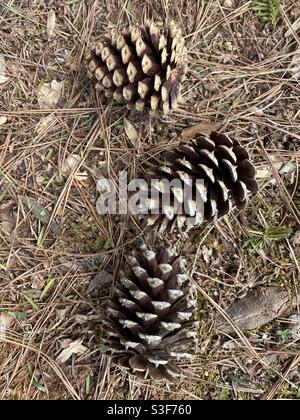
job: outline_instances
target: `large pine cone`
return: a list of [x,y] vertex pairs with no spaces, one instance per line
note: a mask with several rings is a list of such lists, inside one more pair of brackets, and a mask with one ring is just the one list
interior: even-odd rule
[[139,111],[143,110],[145,106],[149,106],[153,111],[161,107],[166,114],[171,109],[176,109],[180,98],[181,83],[186,72],[186,52],[185,43],[181,31],[175,23],[171,23],[161,27],[148,22],[144,27],[130,26],[123,30],[113,29],[102,40],[95,42],[88,57],[89,65],[89,70],[97,80],[96,88],[104,92],[107,97],[112,97],[119,102],[125,103]]
[[[200,134],[189,143],[183,143],[178,147],[165,153],[164,162],[161,166],[156,166],[147,172],[148,190],[156,193],[156,197],[145,201],[141,208],[142,213],[148,212],[147,223],[158,227],[160,231],[171,231],[175,229],[184,230],[194,226],[198,226],[205,220],[210,220],[222,217],[230,211],[234,205],[239,209],[244,208],[249,193],[257,193],[258,185],[255,179],[255,168],[249,160],[249,155],[245,148],[241,146],[237,140],[231,139],[226,135],[215,132],[211,132],[210,136]],[[173,181],[178,179],[179,185],[172,189],[170,193],[168,188],[163,184],[163,180]],[[203,185],[197,185],[196,180],[203,180]],[[190,193],[183,186],[191,186]]]
[[112,356],[115,363],[129,370],[129,372],[146,379],[166,379],[171,380],[183,374],[178,366],[178,362],[193,357],[187,350],[194,349],[198,323],[192,320],[195,303],[191,298],[191,287],[188,280],[188,276],[180,273],[180,259],[171,262],[167,251],[160,250],[157,254],[144,245],[141,250],[128,258],[129,268],[128,276],[120,279],[108,308],[109,318],[105,320],[106,340],[106,347]]

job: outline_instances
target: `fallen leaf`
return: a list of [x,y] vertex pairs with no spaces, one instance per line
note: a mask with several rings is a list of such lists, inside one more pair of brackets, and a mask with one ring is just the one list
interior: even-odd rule
[[[62,175],[69,175],[74,171],[76,167],[78,167],[81,161],[81,157],[76,154],[72,154],[67,157],[67,158],[63,163],[60,171]],[[89,176],[89,174],[86,170],[82,172],[76,172],[74,175],[74,179],[80,182],[83,182],[87,180]]]
[[233,341],[228,341],[224,343],[222,347],[226,350],[234,350],[240,347],[239,344],[232,340]]
[[277,182],[275,176],[274,178],[272,168],[277,170],[278,171],[280,175],[282,175],[286,177],[290,176],[294,174],[297,168],[296,167],[293,162],[285,162],[281,160],[277,160],[278,158],[279,157],[274,157],[270,154],[270,159],[272,163],[272,165],[266,165],[256,170],[256,178],[266,180],[266,179],[271,180],[275,183]]
[[[44,224],[47,225],[51,219],[51,215],[49,211],[42,205],[38,203],[34,200],[28,197],[23,196],[19,196],[20,201],[31,211],[34,216],[35,217]],[[53,232],[57,232],[59,230],[59,226],[58,224],[53,222],[50,228]]]
[[56,360],[59,363],[65,363],[73,354],[77,354],[79,355],[83,354],[87,351],[87,347],[85,347],[82,343],[83,339],[77,339],[79,340],[71,341],[68,345],[59,355]]
[[51,9],[48,13],[47,20],[47,32],[48,40],[50,41],[53,36],[54,32],[54,30],[56,22],[56,15],[54,11],[54,10]]
[[124,117],[123,121],[124,123],[124,129],[127,137],[135,148],[139,150],[139,146],[138,142],[139,136],[137,131],[133,124]]
[[77,323],[81,325],[85,324],[88,320],[88,317],[86,315],[82,315],[78,314],[79,315],[75,315],[74,318],[76,322]]
[[92,293],[94,290],[106,288],[111,286],[113,282],[113,276],[105,271],[100,271],[91,281],[86,291],[87,295]]
[[35,177],[35,179],[37,183],[39,186],[43,186],[43,184],[46,180],[46,178],[41,174],[37,174]]
[[64,339],[60,339],[59,342],[59,343],[61,347],[61,349],[66,349],[73,341],[72,339],[68,338],[62,338]]
[[188,127],[184,129],[183,130],[181,134],[183,138],[187,140],[195,137],[195,135],[201,133],[209,135],[212,131],[216,131],[220,129],[222,125],[222,123],[210,122],[202,122],[198,124],[193,126]]
[[0,84],[6,83],[9,79],[10,78],[6,77],[6,63],[5,58],[1,53],[0,56]]
[[256,179],[264,179],[268,178],[271,174],[271,169],[269,168],[264,168],[262,169],[257,169],[256,174]]
[[54,80],[50,83],[45,83],[38,88],[37,93],[38,102],[41,108],[44,107],[52,107],[58,104],[59,101],[62,95],[62,93],[64,86],[64,81],[60,82]]
[[68,313],[68,308],[64,308],[66,309],[56,309],[55,314],[57,320],[61,321],[65,319],[66,317],[67,311]]
[[264,116],[264,111],[258,107],[255,106],[253,107],[249,110],[250,112],[249,116],[250,115],[252,115],[253,114],[259,116]]
[[45,284],[45,280],[44,276],[36,273],[33,273],[31,276],[31,280],[30,284],[32,289],[39,290],[43,288]]
[[79,155],[75,154],[70,154],[63,163],[60,170],[62,174],[67,175],[68,175],[80,164],[81,158]]
[[[226,312],[229,317],[236,325],[240,330],[245,331],[257,329],[279,317],[292,306],[297,304],[297,299],[291,300],[288,292],[284,289],[280,287],[263,287],[249,291],[245,297],[236,300],[227,308]],[[218,332],[230,334],[235,330],[221,314],[219,314],[216,321],[216,328]]]
[[5,336],[7,330],[12,326],[14,322],[14,318],[12,314],[9,314],[4,312],[0,314],[0,337],[3,336]]
[[231,0],[224,0],[223,2],[223,6],[229,8],[233,8],[234,6],[233,1]]
[[8,120],[6,116],[1,116],[0,119],[0,126],[4,125],[7,121]]
[[34,129],[37,134],[38,132],[38,134],[47,129],[48,129],[55,120],[55,117],[51,114],[43,118],[36,124],[35,129]]
[[284,175],[289,175],[297,171],[297,166],[291,162],[286,162],[288,163],[283,164],[279,170],[279,174]]

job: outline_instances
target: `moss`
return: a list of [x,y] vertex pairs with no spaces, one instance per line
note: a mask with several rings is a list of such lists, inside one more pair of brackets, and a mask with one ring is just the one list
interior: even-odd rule
[[221,390],[219,394],[218,399],[219,400],[231,400],[231,394],[229,389],[224,388],[222,389]]
[[277,399],[286,399],[284,400],[291,399],[299,399],[300,395],[300,388],[297,386],[293,386],[293,385],[289,383],[285,383],[287,384],[283,385],[279,392],[277,396]]
[[80,216],[77,220],[73,220],[70,224],[68,230],[68,236],[66,240],[67,247],[74,252],[85,253],[96,253],[102,250],[108,238],[102,238],[99,232],[99,229],[92,217],[85,214]]

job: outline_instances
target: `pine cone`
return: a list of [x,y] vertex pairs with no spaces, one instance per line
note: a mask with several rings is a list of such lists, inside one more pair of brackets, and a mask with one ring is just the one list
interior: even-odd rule
[[[200,134],[189,143],[183,143],[178,147],[165,153],[163,165],[152,169],[147,176],[148,188],[152,193],[156,192],[156,197],[146,200],[144,206],[141,206],[141,211],[148,213],[147,220],[148,224],[159,228],[160,232],[167,231],[188,229],[194,226],[198,226],[205,220],[210,220],[222,217],[230,211],[234,205],[240,210],[244,207],[249,193],[257,193],[258,185],[255,179],[255,168],[249,160],[249,155],[245,148],[241,146],[237,140],[231,139],[226,135],[215,132],[211,132],[210,136]],[[177,179],[180,185],[170,189],[163,185],[163,180],[173,181]],[[196,180],[203,180],[203,185],[197,185]],[[191,190],[187,192],[186,186],[190,186]]]
[[154,110],[161,107],[166,114],[171,109],[176,109],[180,98],[181,83],[186,72],[186,51],[184,39],[180,30],[176,23],[172,22],[162,27],[149,23],[142,27],[136,26],[130,26],[123,30],[113,29],[102,40],[95,43],[88,56],[89,70],[98,81],[96,85],[97,89],[104,92],[107,97],[112,97],[119,102],[126,103],[140,112],[147,106]]
[[130,269],[127,277],[123,277],[117,285],[115,292],[109,304],[109,318],[105,320],[106,332],[106,347],[112,356],[115,363],[129,370],[129,372],[146,379],[167,379],[171,381],[175,378],[182,375],[182,371],[178,366],[178,362],[192,357],[188,350],[195,347],[196,329],[197,323],[192,320],[195,303],[190,296],[191,288],[186,275],[180,273],[180,259],[171,262],[167,251],[160,250],[157,254],[144,245],[141,250],[128,258]]

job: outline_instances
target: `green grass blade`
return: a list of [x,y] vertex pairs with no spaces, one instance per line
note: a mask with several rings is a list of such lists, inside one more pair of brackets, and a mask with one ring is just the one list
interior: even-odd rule
[[49,280],[47,284],[42,291],[40,295],[40,300],[43,300],[45,298],[49,291],[52,287],[55,282],[55,279],[50,279],[52,280]]

